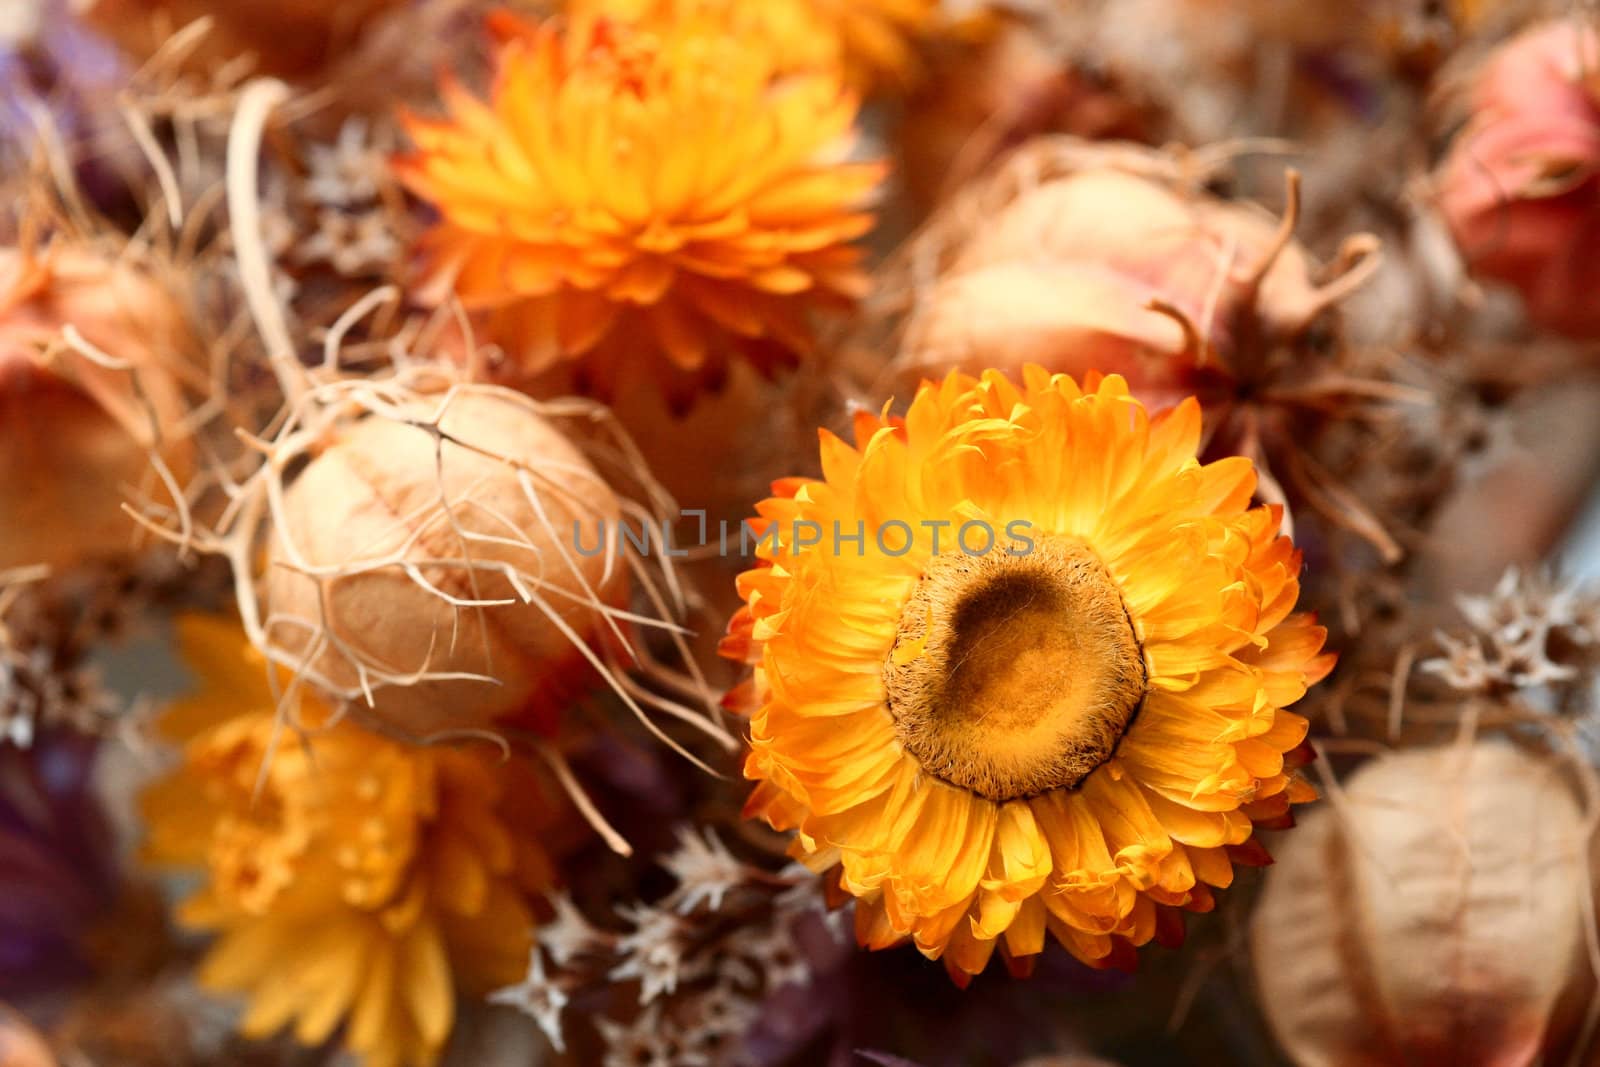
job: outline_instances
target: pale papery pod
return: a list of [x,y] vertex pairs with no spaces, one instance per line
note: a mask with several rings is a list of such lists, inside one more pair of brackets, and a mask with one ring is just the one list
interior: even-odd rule
[[[182,305],[150,272],[87,248],[64,246],[32,252],[0,247],[0,516],[0,569],[41,564],[58,568],[124,554],[136,543],[136,526],[122,510],[123,503],[142,494],[163,505],[172,502],[171,488],[183,484],[194,462],[193,442],[184,424],[189,411],[183,383],[193,345]],[[163,484],[154,460],[159,460],[173,481]],[[68,329],[76,331],[82,343],[69,340]]]
[[[1091,145],[1068,137],[1034,141],[948,206],[903,251],[888,272],[881,308],[906,308],[896,371],[903,377],[1019,360],[1078,375],[1089,369],[1122,373],[1159,403],[1162,391],[1182,391],[1198,376],[1247,379],[1280,347],[1297,343],[1321,315],[1363,282],[1377,264],[1375,240],[1360,234],[1348,240],[1335,267],[1324,271],[1292,237],[1298,203],[1298,178],[1288,178],[1289,208],[1282,220],[1253,204],[1221,200],[1199,186],[1215,163],[1207,153],[1166,154],[1130,145]],[[996,353],[986,358],[978,343]]]
[[1577,15],[1530,28],[1500,47],[1475,74],[1467,97],[1468,119],[1433,179],[1438,204],[1471,271],[1478,277],[1507,284],[1522,295],[1529,317],[1537,324],[1579,338],[1600,337],[1600,266],[1592,252],[1600,240],[1600,30],[1592,16]]
[[439,400],[417,400],[392,413],[373,413],[333,428],[325,445],[285,490],[263,585],[266,629],[269,643],[307,661],[308,677],[349,700],[356,714],[408,739],[489,728],[505,719],[547,732],[561,704],[586,683],[583,647],[605,640],[607,613],[623,604],[628,592],[627,568],[613,546],[604,551],[602,538],[618,539],[619,498],[580,450],[530,402],[492,387],[473,387],[454,393],[433,431]]
[[1228,332],[1240,314],[1253,314],[1268,335],[1293,336],[1327,305],[1314,278],[1316,267],[1304,249],[1281,232],[1281,222],[1254,205],[1226,202],[1197,191],[1185,191],[1149,177],[1112,169],[1088,170],[1045,183],[1018,198],[969,244],[956,263],[956,272],[996,263],[1037,260],[1090,262],[1149,285],[1150,291],[1189,316],[1220,351],[1232,344]]
[[944,279],[929,294],[923,312],[909,321],[905,338],[906,370],[933,379],[953,368],[974,374],[993,367],[1015,375],[1029,363],[1081,377],[1091,370],[1122,374],[1150,403],[1176,402],[1184,396],[1186,336],[1180,320],[1149,308],[1153,287],[1089,263],[1012,261],[997,263]]
[[57,1060],[42,1036],[19,1014],[0,1003],[0,1067],[57,1067]]
[[1547,1044],[1561,1037],[1548,1025],[1562,996],[1584,973],[1583,910],[1590,905],[1587,879],[1588,831],[1572,788],[1558,764],[1494,739],[1446,747],[1398,751],[1370,761],[1280,843],[1251,927],[1251,950],[1260,1004],[1280,1044],[1299,1067],[1392,1063],[1501,1067],[1536,1062]]

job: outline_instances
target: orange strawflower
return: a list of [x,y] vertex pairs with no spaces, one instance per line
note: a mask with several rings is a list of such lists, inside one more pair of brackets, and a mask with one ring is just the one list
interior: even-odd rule
[[822,434],[823,479],[785,479],[761,506],[760,564],[739,579],[746,605],[731,622],[724,652],[754,665],[753,679],[729,699],[752,716],[746,775],[759,781],[746,810],[796,834],[794,854],[818,870],[838,866],[840,887],[855,896],[858,939],[876,949],[907,939],[962,981],[983,969],[997,946],[1019,968],[1043,949],[1047,931],[1083,961],[1120,964],[1161,929],[1181,929],[1179,909],[1210,910],[1212,888],[1230,884],[1233,863],[1264,860],[1254,827],[1286,823],[1290,804],[1315,795],[1295,771],[1308,722],[1285,709],[1332,667],[1320,626],[1294,609],[1301,556],[1279,532],[1280,509],[1250,506],[1256,475],[1246,458],[1199,464],[1200,411],[1193,399],[1153,419],[1117,376],[1077,382],[1030,367],[1020,386],[994,371],[924,384],[904,419],[860,415],[855,446]]
[[637,21],[668,23],[712,18],[746,40],[783,42],[779,61],[785,71],[842,71],[851,84],[865,91],[875,86],[905,88],[919,72],[913,41],[931,31],[941,14],[937,0],[667,0],[569,0],[568,11]]
[[854,240],[872,228],[866,201],[884,172],[880,163],[847,162],[858,101],[835,72],[780,73],[781,42],[738,38],[708,20],[645,26],[592,16],[534,25],[501,15],[490,22],[499,39],[494,86],[488,104],[447,83],[448,121],[406,120],[417,150],[397,163],[403,181],[442,215],[421,246],[430,282],[422,295],[437,302],[454,293],[468,309],[484,313],[491,335],[530,374],[573,360],[583,384],[604,396],[636,371],[651,371],[679,404],[720,379],[734,353],[766,371],[811,349],[813,312],[847,310],[867,283]]
[[529,900],[551,882],[550,865],[538,842],[547,824],[538,781],[520,761],[501,762],[498,753],[406,745],[363,730],[347,720],[331,724],[326,710],[307,698],[297,716],[310,735],[301,738],[278,716],[265,665],[235,623],[189,618],[179,628],[184,649],[204,688],[163,716],[163,732],[183,745],[181,764],[144,794],[150,861],[203,874],[201,886],[178,911],[183,924],[219,934],[199,973],[202,986],[249,998],[241,1029],[249,1037],[263,1037],[288,1026],[303,1045],[319,1046],[343,1026],[343,1041],[369,1067],[425,1067],[437,1061],[453,1026],[458,990],[482,994],[516,980],[524,970],[534,922]]

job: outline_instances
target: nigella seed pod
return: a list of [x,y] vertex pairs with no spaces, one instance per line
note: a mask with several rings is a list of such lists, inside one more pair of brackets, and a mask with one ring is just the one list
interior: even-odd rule
[[593,551],[605,537],[615,538],[622,504],[587,459],[533,403],[508,392],[483,386],[436,400],[419,399],[390,414],[372,413],[333,428],[325,445],[286,489],[276,519],[264,589],[268,639],[291,657],[303,656],[320,687],[350,699],[363,715],[408,738],[419,739],[444,731],[483,728],[509,714],[529,725],[545,729],[584,668],[583,648],[604,638],[607,615],[627,597],[626,569],[613,552]]
[[56,1067],[57,1061],[42,1036],[19,1014],[0,1004],[0,1067]]
[[0,249],[0,517],[0,568],[42,564],[58,568],[126,553],[135,544],[136,526],[122,511],[121,503],[140,494],[166,504],[192,465],[192,444],[183,423],[188,410],[181,378],[189,339],[182,304],[148,271],[84,247],[66,246],[46,250]]
[[1376,264],[1376,242],[1363,235],[1349,239],[1333,269],[1325,271],[1292,236],[1298,212],[1298,179],[1290,174],[1287,213],[1279,220],[1252,204],[1222,200],[1198,188],[1181,161],[1129,145],[1090,145],[1067,137],[1036,140],[944,209],[902,254],[879,306],[900,307],[909,295],[896,378],[997,366],[1014,370],[1031,361],[1063,373],[1082,374],[1091,369],[1122,374],[1147,401],[1160,405],[1200,390],[1202,378],[1242,381],[1256,375],[1275,349],[1297,344],[1321,315],[1366,279]]
[[1588,904],[1586,821],[1557,764],[1497,741],[1387,754],[1363,766],[1343,787],[1339,804],[1311,813],[1279,849],[1253,922],[1251,940],[1262,1008],[1281,1045],[1299,1067],[1361,1063],[1522,1064],[1536,1062],[1555,1039],[1557,1002],[1582,969],[1583,911]]
[[1080,60],[1028,19],[987,10],[930,47],[932,74],[908,101],[895,138],[901,179],[914,206],[923,211],[934,208],[1006,152],[1044,132],[1061,132],[1096,140],[1115,138],[1142,140],[1154,129],[1153,116],[1141,97],[1109,73]]

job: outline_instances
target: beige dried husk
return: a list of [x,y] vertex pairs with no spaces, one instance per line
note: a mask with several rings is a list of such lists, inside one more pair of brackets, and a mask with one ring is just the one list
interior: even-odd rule
[[[490,725],[505,716],[537,709],[540,722],[572,689],[585,663],[574,645],[596,643],[603,636],[605,611],[625,605],[629,586],[614,543],[622,506],[610,486],[555,426],[515,394],[481,389],[459,391],[446,402],[417,400],[334,427],[305,470],[288,485],[273,533],[264,591],[267,639],[306,662],[328,688],[351,695],[373,689],[368,715],[410,738]],[[581,554],[597,547],[608,538],[610,551]]]
[[126,554],[135,544],[139,530],[122,510],[124,501],[170,503],[193,465],[193,444],[185,424],[188,412],[183,383],[193,343],[182,305],[153,275],[130,259],[116,260],[88,246],[61,244],[47,249],[0,248],[0,517],[0,570],[29,564],[60,568]]
[[0,1067],[56,1067],[57,1060],[40,1034],[20,1015],[0,1002]]
[[1201,190],[1202,181],[1221,164],[1218,153],[1165,154],[1131,145],[1095,145],[1060,136],[1031,142],[949,204],[898,254],[868,315],[870,344],[881,346],[886,332],[899,352],[886,377],[898,385],[958,368],[971,372],[993,366],[1014,371],[1021,362],[1038,362],[1052,370],[1081,375],[1091,369],[1122,374],[1157,399],[1192,391],[1198,374],[1247,377],[1279,347],[1294,344],[1319,316],[1368,277],[1376,265],[1376,242],[1363,234],[1348,240],[1335,265],[1325,272],[1291,237],[1298,205],[1297,184],[1291,174],[1288,212],[1280,221],[1252,204],[1223,201]]
[[1251,948],[1262,1009],[1283,1048],[1300,1067],[1389,1063],[1500,1065],[1533,1063],[1558,1036],[1549,1024],[1563,993],[1585,974],[1586,911],[1591,908],[1588,872],[1589,826],[1560,764],[1499,740],[1389,753],[1366,764],[1281,843],[1252,923]]

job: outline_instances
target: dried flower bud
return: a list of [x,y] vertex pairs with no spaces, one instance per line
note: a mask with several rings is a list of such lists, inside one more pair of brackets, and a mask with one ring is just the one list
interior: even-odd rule
[[1302,1067],[1360,1063],[1512,1064],[1538,1062],[1558,999],[1579,966],[1587,891],[1585,819],[1556,765],[1501,743],[1485,741],[1476,745],[1397,752],[1367,764],[1345,785],[1343,803],[1311,813],[1278,852],[1253,924],[1252,948],[1264,1012],[1291,1060]]
[[1591,19],[1576,16],[1536,27],[1512,39],[1489,58],[1475,77],[1467,102],[1471,114],[1436,176],[1438,202],[1470,270],[1480,277],[1505,283],[1520,292],[1533,322],[1576,337],[1600,337],[1600,267],[1592,253],[1600,239],[1600,35]]
[[1092,264],[1069,262],[1035,263],[1016,261],[996,263],[952,277],[939,285],[924,311],[908,324],[905,346],[919,372],[933,378],[951,366],[977,370],[984,366],[1019,368],[1033,362],[1080,378],[1091,370],[1121,373],[1147,403],[1159,404],[1159,393],[1174,402],[1183,396],[1185,335],[1177,319],[1148,308],[1152,289],[1147,285]]
[[[157,500],[168,500],[150,458],[157,454],[179,480],[192,462],[192,446],[181,426],[187,411],[178,373],[188,344],[182,308],[148,273],[82,249],[61,248],[37,255],[10,248],[0,250],[0,511],[0,569],[29,564],[64,566],[128,551],[136,529],[119,507],[134,492],[147,491]],[[64,338],[64,329],[73,327],[89,345],[118,364],[115,368],[89,356]]]
[[1179,310],[1202,329],[1213,348],[1223,352],[1233,347],[1241,317],[1252,316],[1261,334],[1292,338],[1327,305],[1313,279],[1315,264],[1278,221],[1252,205],[1227,202],[1143,176],[1114,169],[1094,169],[1047,182],[1021,196],[974,239],[957,261],[956,272],[999,262],[1088,262],[1119,276],[1140,289],[1129,296],[1144,304],[1155,298]]
[[581,452],[524,397],[488,387],[457,391],[446,401],[414,401],[389,415],[371,414],[344,426],[288,487],[274,536],[265,589],[269,641],[309,660],[311,677],[395,732],[418,739],[443,731],[485,727],[505,715],[544,729],[584,665],[580,647],[600,637],[603,615],[626,595],[625,566],[603,539],[618,537],[619,500]]
[[[1323,282],[1317,264],[1291,237],[1297,211],[1297,186],[1291,177],[1288,213],[1279,221],[1251,204],[1223,201],[1203,192],[1185,177],[1181,161],[1129,146],[1096,146],[1060,138],[1039,140],[1015,154],[996,174],[950,204],[911,245],[906,258],[915,307],[905,326],[902,362],[919,375],[1038,362],[1053,371],[1081,374],[1089,369],[1121,373],[1153,403],[1165,392],[1187,393],[1202,370],[1245,379],[1279,346],[1297,343],[1314,320],[1367,276],[1354,262],[1372,249],[1370,238],[1352,239],[1343,256],[1346,268]],[[925,281],[930,259],[934,261],[932,285]]]

